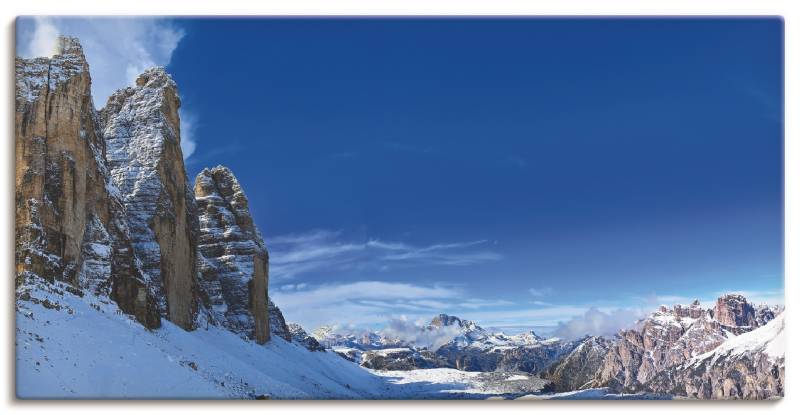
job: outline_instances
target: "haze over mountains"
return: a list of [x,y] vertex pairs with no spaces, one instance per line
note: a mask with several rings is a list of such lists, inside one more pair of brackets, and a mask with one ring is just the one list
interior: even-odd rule
[[410,338],[398,336],[399,327],[356,335],[321,327],[310,335],[303,327],[288,322],[269,296],[269,252],[251,215],[246,195],[231,169],[221,166],[205,169],[191,182],[187,177],[181,149],[178,87],[164,68],[149,68],[138,77],[135,86],[118,90],[98,112],[92,99],[89,67],[78,39],[60,36],[56,53],[50,58],[16,59],[16,244],[17,392],[20,397],[79,398],[169,397],[272,398],[350,398],[449,397],[446,393],[392,380],[386,373],[406,379],[457,379],[467,385],[457,397],[515,396],[592,389],[614,396],[625,393],[712,398],[764,399],[782,396],[784,379],[783,318],[781,307],[755,306],[739,295],[723,295],[710,310],[697,303],[662,308],[613,338],[591,337],[576,339],[543,338],[532,331],[513,335],[486,329],[472,321],[441,313]]

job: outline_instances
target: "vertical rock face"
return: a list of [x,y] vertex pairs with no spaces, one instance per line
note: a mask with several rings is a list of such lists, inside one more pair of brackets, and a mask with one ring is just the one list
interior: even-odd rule
[[196,257],[196,242],[197,224],[194,198],[186,176],[180,144],[179,100],[175,83],[162,68],[151,68],[140,75],[135,86],[119,90],[111,96],[100,114],[107,158],[113,183],[120,191],[136,257],[140,259],[148,281],[159,301],[160,314],[187,330],[194,327],[198,301]]
[[200,282],[208,298],[207,306],[215,319],[230,330],[262,343],[270,339],[270,323],[268,309],[268,252],[250,214],[247,198],[233,173],[226,167],[219,166],[212,169],[205,169],[196,177],[194,190],[198,206],[200,227],[198,250],[198,261],[201,274]]
[[16,256],[17,286],[29,277],[38,276],[49,280],[58,279],[78,287],[104,293],[117,301],[124,312],[131,314],[148,327],[157,327],[160,323],[153,296],[133,254],[127,227],[122,217],[124,209],[116,189],[110,181],[104,155],[106,148],[99,130],[99,120],[92,101],[89,68],[78,39],[60,36],[52,58],[16,59],[15,142],[16,164]]
[[606,356],[592,386],[609,386],[618,390],[639,390],[659,373],[665,369],[682,363],[698,355],[711,351],[729,338],[749,331],[771,320],[775,315],[767,308],[759,308],[759,313],[743,296],[727,295],[718,299],[714,309],[704,309],[697,300],[688,306],[677,305],[672,308],[663,307],[641,322],[639,328],[622,331]]
[[736,327],[757,325],[755,309],[742,295],[730,294],[718,298],[713,311],[714,318],[722,324],[726,326]]

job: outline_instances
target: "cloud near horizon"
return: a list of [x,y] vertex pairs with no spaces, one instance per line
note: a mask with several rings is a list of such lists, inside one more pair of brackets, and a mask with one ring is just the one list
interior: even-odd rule
[[426,329],[426,325],[430,322],[422,319],[413,321],[404,316],[391,319],[381,333],[389,338],[394,338],[412,344],[432,350],[436,350],[460,334],[460,328],[457,326],[443,326],[430,330]]
[[604,311],[593,306],[581,315],[574,316],[568,320],[559,323],[553,333],[554,336],[566,339],[573,339],[588,335],[612,336],[621,330],[631,328],[635,326],[637,321],[646,316],[645,311],[638,309],[619,309]]
[[[156,17],[64,17],[32,16],[17,19],[17,35],[16,54],[22,57],[29,58],[52,55],[58,34],[79,37],[91,70],[92,82],[92,93],[96,107],[104,106],[109,96],[119,89],[132,85],[137,77],[147,68],[168,65],[185,32],[170,19]],[[190,112],[181,108],[181,146],[185,158],[190,157],[196,148],[196,142],[193,133],[194,120]]]
[[500,260],[502,256],[498,253],[484,248],[489,242],[484,240],[416,246],[401,242],[383,241],[378,239],[356,240],[344,240],[340,232],[324,230],[315,230],[304,233],[279,236],[268,238],[266,242],[271,251],[270,260],[271,279],[280,280],[290,279],[302,274],[323,270],[348,271],[383,272],[388,270],[430,265],[455,266],[463,266]]
[[428,286],[405,283],[374,281],[356,281],[358,282],[324,284],[312,287],[304,284],[285,284],[278,290],[273,290],[269,295],[282,310],[287,320],[300,323],[311,330],[323,325],[334,325],[360,327],[381,324],[404,315],[410,315],[417,318],[438,313],[445,308],[458,303],[463,293],[459,288],[439,285]]
[[[631,303],[611,303],[602,300],[578,303],[563,303],[551,286],[530,287],[526,292],[534,299],[520,302],[507,298],[494,299],[476,298],[463,287],[382,281],[377,276],[384,271],[431,265],[462,266],[500,260],[502,255],[489,250],[487,241],[483,240],[417,246],[406,243],[373,239],[355,240],[343,238],[341,231],[315,230],[309,232],[272,237],[266,241],[271,250],[270,279],[278,284],[278,289],[270,291],[273,299],[283,310],[287,320],[297,322],[311,330],[322,325],[333,325],[350,330],[379,329],[389,330],[402,339],[420,341],[419,336],[424,336],[414,327],[440,313],[452,314],[475,321],[483,327],[494,327],[511,332],[534,329],[544,330],[555,336],[571,339],[587,335],[613,335],[621,330],[633,327],[637,321],[656,309],[661,304],[690,303],[694,298],[668,294],[631,297]],[[299,277],[316,271],[336,275],[361,273],[371,277],[366,280],[315,285]],[[743,292],[751,301],[774,300],[782,292]],[[700,297],[704,307],[712,307],[717,295],[706,293]],[[434,339],[426,339],[426,343],[434,344]]]

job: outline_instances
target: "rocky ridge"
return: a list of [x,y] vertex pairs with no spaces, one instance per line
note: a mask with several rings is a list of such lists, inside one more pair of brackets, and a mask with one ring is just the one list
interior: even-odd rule
[[553,362],[576,346],[578,342],[565,342],[555,338],[546,339],[537,335],[533,331],[510,336],[500,332],[490,332],[472,321],[445,314],[441,314],[434,317],[429,324],[420,328],[419,338],[437,339],[438,343],[421,345],[378,332],[365,331],[340,333],[331,327],[321,327],[313,333],[320,343],[347,358],[360,363],[366,367],[378,370],[402,370],[430,368],[451,368],[467,371],[496,371],[537,373],[545,369]]
[[671,308],[662,305],[659,310],[639,323],[639,327],[621,332],[610,349],[591,386],[609,387],[619,391],[638,391],[659,372],[665,369],[682,363],[696,356],[710,351],[732,337],[747,332],[774,318],[774,312],[767,306],[756,307],[749,303],[740,295],[727,295],[719,298],[713,309],[704,309],[697,300],[688,306],[676,305]]
[[507,335],[501,332],[490,332],[472,321],[446,315],[439,315],[433,319],[429,327],[436,328],[459,327],[459,332],[454,338],[436,350],[436,354],[454,368],[469,371],[496,371],[537,373],[545,369],[563,355],[577,346],[576,342],[566,341],[556,338],[545,339],[532,331],[515,335]]
[[[782,397],[785,389],[785,340],[784,333],[785,323],[784,314],[780,314],[773,320],[753,330],[727,340],[710,352],[696,356],[686,362],[660,372],[645,385],[645,389],[659,393],[664,393],[700,399],[769,399]],[[742,318],[743,314],[737,314],[737,318]]]

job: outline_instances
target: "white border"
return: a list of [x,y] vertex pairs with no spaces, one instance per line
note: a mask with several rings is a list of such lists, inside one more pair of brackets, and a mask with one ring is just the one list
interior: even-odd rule
[[786,281],[787,310],[791,322],[795,321],[794,302],[796,286],[791,277],[798,275],[800,237],[794,217],[800,207],[798,181],[800,156],[794,120],[800,119],[798,84],[792,76],[800,75],[799,55],[800,15],[798,1],[686,0],[655,1],[613,0],[577,0],[573,1],[507,0],[384,0],[362,1],[354,0],[330,1],[320,0],[266,1],[226,0],[214,2],[154,0],[120,1],[36,0],[5,0],[2,5],[4,41],[1,46],[6,58],[2,67],[3,80],[2,123],[6,132],[2,171],[0,210],[6,213],[0,223],[0,259],[6,268],[4,292],[0,299],[5,314],[2,345],[7,348],[2,364],[5,369],[2,392],[7,409],[19,411],[66,414],[106,413],[112,409],[115,413],[163,412],[187,409],[194,412],[211,413],[231,410],[263,413],[267,411],[287,412],[308,411],[327,415],[365,413],[373,414],[446,413],[451,412],[484,414],[496,412],[511,413],[551,412],[568,413],[628,413],[723,412],[728,413],[761,412],[797,413],[800,396],[800,374],[795,370],[793,345],[798,345],[795,328],[789,323],[786,398],[775,403],[643,402],[427,402],[178,402],[33,403],[14,401],[13,396],[13,293],[13,92],[14,18],[19,15],[117,15],[121,14],[156,15],[418,15],[446,14],[451,15],[771,15],[782,15],[785,21],[785,98],[785,119]]

